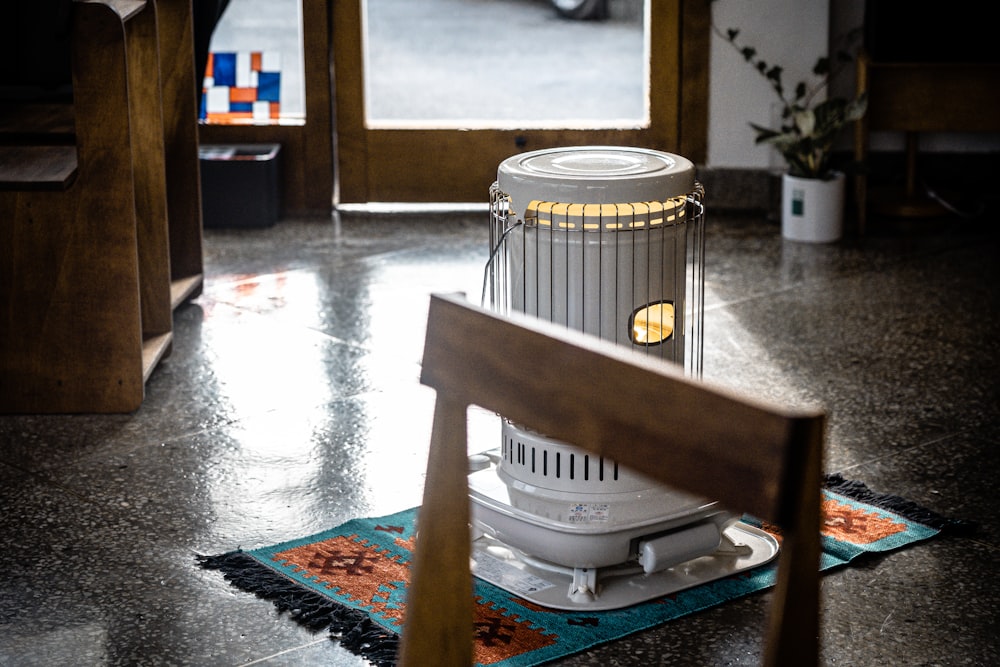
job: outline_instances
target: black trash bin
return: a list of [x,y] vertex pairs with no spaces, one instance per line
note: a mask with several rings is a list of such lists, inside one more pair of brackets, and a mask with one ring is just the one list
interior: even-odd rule
[[277,222],[279,214],[279,144],[235,144],[231,145],[207,144],[199,147],[202,194],[203,224],[205,228],[263,228],[272,226]]

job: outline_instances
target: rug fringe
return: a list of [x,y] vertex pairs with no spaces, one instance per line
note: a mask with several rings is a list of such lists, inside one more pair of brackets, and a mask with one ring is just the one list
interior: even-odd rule
[[262,564],[241,550],[213,556],[195,555],[202,568],[218,570],[236,587],[272,602],[280,613],[288,612],[291,619],[314,632],[326,630],[347,649],[380,667],[390,667],[396,663],[398,636],[384,629],[372,621],[365,613],[340,605],[317,593],[310,591]]
[[976,525],[972,522],[946,517],[916,503],[896,495],[877,493],[868,488],[863,482],[846,479],[839,472],[825,475],[825,488],[830,491],[864,503],[894,512],[905,518],[943,532],[966,535],[974,532]]

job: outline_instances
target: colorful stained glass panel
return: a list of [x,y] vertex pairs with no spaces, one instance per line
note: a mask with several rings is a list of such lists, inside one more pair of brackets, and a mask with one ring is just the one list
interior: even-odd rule
[[279,52],[248,51],[244,52],[216,52],[210,54],[204,78],[200,118],[202,122],[224,124],[255,123],[268,123],[278,118],[281,110],[281,58]]

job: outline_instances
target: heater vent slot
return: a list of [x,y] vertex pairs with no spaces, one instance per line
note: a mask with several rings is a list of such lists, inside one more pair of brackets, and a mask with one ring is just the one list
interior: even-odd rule
[[653,484],[650,480],[623,466],[613,459],[589,454],[577,447],[520,427],[512,422],[503,419],[498,466],[499,471],[508,484],[514,481],[535,487],[557,491],[592,493],[628,493],[649,489]]
[[[575,488],[582,490],[605,491],[617,489],[604,488],[622,480],[622,472],[617,461],[574,451],[564,451],[568,449],[575,450],[560,443],[542,440],[538,443],[526,442],[512,437],[504,439],[501,450],[501,457],[504,468],[512,477],[546,487],[545,481],[558,486],[559,482],[576,482]],[[589,488],[588,484],[601,488]]]

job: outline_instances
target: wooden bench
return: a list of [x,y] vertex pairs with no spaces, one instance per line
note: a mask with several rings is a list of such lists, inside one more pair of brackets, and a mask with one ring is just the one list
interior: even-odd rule
[[[159,43],[171,30],[184,32],[183,22],[165,21],[165,33],[158,32],[156,4],[149,0],[73,0],[69,28],[72,102],[6,103],[0,109],[0,412],[129,412],[140,407],[149,374],[171,349],[173,308],[201,290],[201,232],[193,78],[193,48],[189,54],[188,79],[176,73],[160,78],[164,61],[178,70],[183,39],[172,36],[177,51],[161,62]],[[188,107],[168,99],[169,119],[163,117],[165,95],[177,95],[186,79]],[[190,37],[190,2],[161,1],[176,14],[185,14]],[[182,173],[184,177],[168,188],[168,173]],[[190,131],[179,115],[189,113]],[[168,217],[168,203],[179,202]]]
[[[162,104],[163,141],[171,267],[171,299],[174,307],[201,293],[203,273],[201,196],[199,172],[197,106],[197,75],[192,59],[194,45],[192,0],[149,0],[155,7],[158,32],[159,69]],[[0,99],[0,145],[75,145],[74,114],[71,99],[52,85],[55,92],[39,91],[32,99],[15,102]],[[51,35],[39,35],[36,28],[25,40],[35,43],[51,40]],[[50,6],[54,3],[72,5],[75,0],[48,0]]]
[[868,161],[870,133],[876,131],[899,131],[905,136],[905,182],[902,188],[869,193],[867,174],[863,172],[856,178],[855,193],[860,234],[865,234],[869,209],[900,217],[930,217],[943,215],[946,211],[939,203],[926,196],[918,186],[917,167],[920,133],[940,132],[993,133],[1000,131],[1000,62],[876,62],[865,52],[857,60],[856,80],[857,92],[868,94],[868,108],[865,116],[856,123],[854,155],[857,163],[864,164]]

